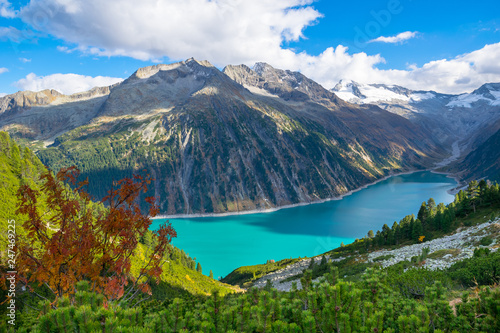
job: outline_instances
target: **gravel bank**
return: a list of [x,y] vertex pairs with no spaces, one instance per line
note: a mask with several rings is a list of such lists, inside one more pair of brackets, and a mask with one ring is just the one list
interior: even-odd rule
[[[384,267],[387,267],[421,254],[423,248],[428,247],[430,255],[440,250],[443,255],[433,259],[427,258],[423,266],[432,270],[447,268],[456,262],[472,257],[475,248],[483,246],[478,245],[479,241],[485,236],[500,233],[500,219],[488,222],[472,227],[459,229],[457,232],[451,235],[418,244],[406,246],[393,250],[383,250],[370,253],[368,255],[367,262],[373,262],[377,258],[383,256],[391,256],[390,258],[378,262]],[[301,285],[300,280],[283,282],[290,277],[301,273],[308,268],[311,259],[303,259],[303,260],[279,270],[266,275],[257,280],[254,284],[255,287],[261,288],[266,285],[269,279],[275,289],[282,291],[290,291],[293,282],[297,283],[297,288],[301,289]],[[493,251],[498,250],[498,245],[493,236],[494,242],[488,246]],[[316,264],[320,263],[321,257],[314,258]],[[339,261],[346,258],[339,258],[332,261]],[[325,256],[329,260],[329,256]]]

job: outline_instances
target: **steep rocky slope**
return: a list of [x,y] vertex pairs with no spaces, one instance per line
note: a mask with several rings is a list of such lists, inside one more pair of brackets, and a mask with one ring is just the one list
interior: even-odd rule
[[[359,106],[344,102],[315,82],[298,73],[278,70],[261,63],[252,70],[245,66],[229,66],[222,72],[208,63],[191,59],[176,64],[152,66],[140,69],[126,80],[112,87],[96,89],[78,96],[63,96],[53,91],[35,93],[23,92],[1,98],[0,127],[19,137],[54,142],[51,146],[38,152],[42,161],[54,169],[76,164],[90,180],[90,192],[101,198],[112,181],[142,170],[156,178],[149,194],[155,195],[163,213],[169,214],[237,211],[266,208],[333,197],[391,173],[428,167],[445,155],[444,149],[431,140],[429,132],[404,118],[371,105]],[[40,102],[32,97],[28,103],[21,103],[27,96],[39,96]]]
[[468,181],[476,179],[485,178],[493,181],[500,182],[500,130],[498,130],[484,142],[468,154],[461,160],[457,164],[452,166],[449,171],[457,173],[464,179]]

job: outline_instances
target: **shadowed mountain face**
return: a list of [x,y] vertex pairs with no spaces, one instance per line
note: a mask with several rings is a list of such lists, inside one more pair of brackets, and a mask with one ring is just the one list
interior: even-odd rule
[[486,178],[493,182],[500,182],[500,120],[490,126],[493,128],[497,128],[496,132],[479,145],[473,150],[449,169],[449,171],[457,173],[460,177],[466,181],[476,180],[482,178]]
[[[163,214],[228,212],[267,208],[333,197],[359,187],[393,172],[412,170],[431,166],[445,154],[444,150],[431,139],[428,132],[404,118],[371,105],[360,106],[347,103],[302,74],[279,70],[265,64],[257,64],[253,70],[245,66],[228,66],[222,72],[208,63],[190,59],[176,64],[152,66],[140,69],[126,80],[112,87],[95,89],[86,93],[68,96],[46,91],[38,93],[22,92],[0,99],[0,127],[19,137],[51,145],[38,151],[40,159],[52,169],[75,164],[90,179],[89,191],[98,197],[104,196],[112,181],[137,172],[149,172],[155,179],[148,194],[155,195]],[[29,102],[20,102],[40,93],[43,99],[29,98]]]

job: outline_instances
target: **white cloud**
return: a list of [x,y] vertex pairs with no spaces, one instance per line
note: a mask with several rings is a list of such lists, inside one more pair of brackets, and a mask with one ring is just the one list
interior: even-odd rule
[[202,0],[167,0],[163,1],[151,0],[142,0],[139,5],[136,0],[108,1],[93,0],[33,0],[20,10],[20,16],[24,21],[39,30],[53,35],[77,46],[80,51],[103,56],[128,56],[143,60],[153,60],[165,57],[175,60],[183,60],[192,56],[201,59],[209,59],[217,65],[225,65],[229,63],[251,63],[265,59],[277,59],[281,56],[287,56],[288,52],[279,46],[285,41],[295,41],[301,38],[303,30],[309,25],[313,24],[322,15],[311,6],[312,0],[261,0],[245,1],[223,0],[214,1]]
[[7,68],[3,67],[1,67],[0,70],[0,74],[4,73],[9,71]]
[[396,36],[392,36],[388,37],[381,36],[368,42],[376,42],[391,43],[395,44],[396,43],[401,43],[409,39],[413,38],[417,36],[418,32],[415,32],[408,31],[397,34]]
[[0,93],[0,98],[5,96],[8,94],[4,93]]
[[61,52],[67,53],[71,53],[73,51],[68,48],[69,47],[63,46],[57,46],[57,50]]
[[386,61],[379,55],[374,56],[363,53],[349,54],[346,47],[339,46],[335,49],[329,48],[317,57],[302,54],[298,55],[299,61],[294,67],[301,70],[304,74],[321,83],[327,88],[331,88],[341,79],[349,79],[363,83],[375,83],[394,84],[417,90],[433,90],[444,93],[461,93],[474,90],[486,82],[500,82],[500,43],[485,46],[473,52],[458,56],[452,59],[443,59],[429,62],[420,67],[412,65],[406,70],[380,70],[375,66]]
[[0,0],[0,17],[11,18],[12,18],[16,17],[17,13],[16,11],[11,8],[11,4],[6,0]]
[[40,91],[46,89],[54,89],[62,93],[67,95],[92,89],[93,87],[108,86],[123,80],[124,79],[119,78],[98,76],[94,77],[75,74],[54,74],[46,76],[38,76],[34,73],[30,73],[24,78],[14,83],[14,86],[21,90]]
[[19,58],[20,61],[24,63],[28,63],[31,62],[32,59],[24,58]]

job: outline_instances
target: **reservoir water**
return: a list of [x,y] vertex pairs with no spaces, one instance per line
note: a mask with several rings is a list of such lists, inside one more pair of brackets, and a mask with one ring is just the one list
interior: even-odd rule
[[[338,247],[342,243],[347,244],[365,236],[369,230],[378,231],[386,223],[390,228],[394,221],[398,221],[408,214],[417,214],[422,202],[432,197],[437,203],[442,202],[447,204],[453,201],[454,196],[447,192],[458,184],[444,175],[424,171],[405,175],[394,176],[353,193],[340,200],[334,200],[321,203],[282,209],[274,212],[214,217],[186,218],[169,219],[179,236],[173,240],[173,244],[182,249],[202,265],[203,273],[207,275],[211,269],[215,278],[225,276],[237,267],[264,263],[270,259],[276,260],[317,255]],[[155,219],[151,227],[153,231],[165,219]]]

